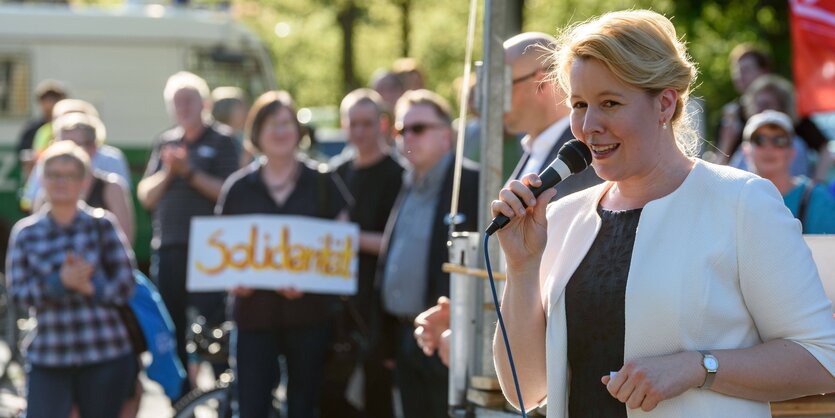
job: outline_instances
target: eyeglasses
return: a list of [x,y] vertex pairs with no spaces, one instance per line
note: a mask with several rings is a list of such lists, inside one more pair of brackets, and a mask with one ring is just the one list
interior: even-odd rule
[[411,132],[417,136],[423,134],[426,130],[444,127],[448,125],[437,123],[427,123],[419,122],[409,125],[404,125],[402,128],[398,129],[398,133],[402,136],[406,136],[407,133]]
[[78,181],[82,179],[82,175],[78,173],[64,173],[49,171],[44,172],[44,178],[50,181],[58,182],[59,181]]
[[525,81],[532,78],[538,74],[539,73],[539,69],[538,69],[528,74],[512,80],[512,85]]
[[267,120],[264,126],[265,129],[277,132],[287,132],[296,128],[297,126],[295,122],[291,120],[277,120],[276,118],[272,118]]
[[792,143],[792,138],[788,136],[784,135],[773,136],[769,136],[762,134],[759,134],[752,136],[751,141],[755,146],[761,147],[768,143],[777,148],[786,148],[791,147]]

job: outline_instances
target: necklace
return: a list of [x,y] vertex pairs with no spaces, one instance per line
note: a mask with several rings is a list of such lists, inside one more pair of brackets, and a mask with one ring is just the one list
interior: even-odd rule
[[266,179],[267,175],[264,175],[264,182],[267,186],[270,191],[276,193],[281,193],[292,187],[296,184],[298,177],[299,172],[298,167],[298,162],[293,167],[292,171],[286,180],[282,182],[274,184],[270,184]]

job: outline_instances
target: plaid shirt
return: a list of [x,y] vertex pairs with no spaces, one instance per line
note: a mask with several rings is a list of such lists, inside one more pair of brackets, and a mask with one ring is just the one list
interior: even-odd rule
[[[107,212],[80,204],[78,214],[68,227],[59,226],[45,209],[19,221],[12,230],[7,259],[7,286],[13,301],[19,306],[32,309],[37,320],[37,326],[26,350],[29,362],[41,366],[75,366],[97,363],[126,355],[132,351],[127,331],[115,306],[126,304],[134,289],[132,253],[124,243],[124,236],[115,229],[113,216]],[[59,272],[66,255],[70,251],[97,267],[91,277],[96,292],[90,297],[65,288],[61,282]]]

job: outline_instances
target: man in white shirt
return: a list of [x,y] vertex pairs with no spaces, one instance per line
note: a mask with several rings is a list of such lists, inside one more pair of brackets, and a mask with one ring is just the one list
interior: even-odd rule
[[[507,131],[516,134],[526,134],[521,143],[524,152],[510,179],[518,179],[531,172],[541,173],[556,156],[561,146],[573,137],[569,124],[570,107],[565,103],[566,95],[557,83],[549,77],[548,58],[555,45],[555,39],[547,34],[536,32],[527,32],[515,36],[504,42],[505,62],[511,66],[512,81],[511,90],[511,109],[504,114],[504,124]],[[557,185],[557,199],[602,182],[592,167],[580,173],[572,176]]]

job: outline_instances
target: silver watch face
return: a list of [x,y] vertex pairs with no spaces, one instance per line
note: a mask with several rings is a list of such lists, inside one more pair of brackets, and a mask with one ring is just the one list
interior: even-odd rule
[[704,356],[703,363],[705,368],[710,371],[714,371],[719,368],[718,367],[718,360],[714,357],[710,356],[706,356],[705,358]]

